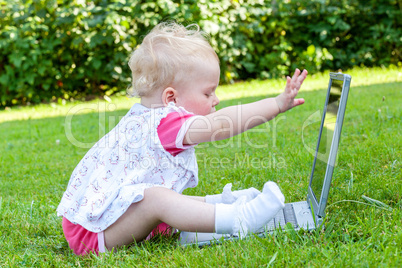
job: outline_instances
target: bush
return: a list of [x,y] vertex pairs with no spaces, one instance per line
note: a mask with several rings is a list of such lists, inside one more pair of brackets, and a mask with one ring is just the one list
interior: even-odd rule
[[130,75],[127,63],[130,54],[149,30],[160,21],[173,19],[182,24],[197,23],[211,35],[211,43],[221,59],[222,82],[253,78],[267,78],[287,75],[296,67],[307,68],[311,73],[328,69],[344,69],[357,65],[373,66],[378,65],[401,64],[401,33],[402,3],[396,0],[367,1],[351,0],[272,1],[254,0],[246,1],[238,0],[206,1],[184,0],[178,1],[100,0],[96,1],[74,0],[70,1],[56,0],[0,0],[0,106],[33,103],[60,98],[68,99],[111,94],[125,89],[130,84]]
[[210,8],[204,21],[208,25],[213,24],[210,30],[213,34],[213,42],[221,58],[225,72],[225,80],[255,78],[267,78],[287,75],[296,67],[306,68],[311,72],[326,70],[346,69],[356,65],[375,66],[394,64],[399,64],[402,58],[401,53],[402,38],[400,32],[402,17],[402,2],[385,0],[379,1],[372,1],[343,0],[335,1],[321,0],[309,1],[271,1],[270,5],[263,1],[225,1],[226,6],[217,2]]

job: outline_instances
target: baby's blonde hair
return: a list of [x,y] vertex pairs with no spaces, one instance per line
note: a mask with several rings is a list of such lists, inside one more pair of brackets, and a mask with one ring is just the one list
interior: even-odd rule
[[196,63],[202,60],[211,59],[219,60],[215,52],[207,40],[208,36],[205,32],[201,31],[198,25],[193,24],[186,27],[182,25],[172,22],[164,22],[157,25],[150,33],[146,35],[142,43],[133,53],[129,61],[129,66],[132,72],[132,87],[126,91],[130,96],[141,97],[146,96],[169,86],[186,78],[189,72],[196,71]]

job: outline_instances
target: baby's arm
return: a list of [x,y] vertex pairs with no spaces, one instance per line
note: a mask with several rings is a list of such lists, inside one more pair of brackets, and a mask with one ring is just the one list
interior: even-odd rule
[[226,139],[246,131],[254,127],[264,123],[274,118],[279,114],[304,103],[304,99],[295,99],[300,88],[308,73],[305,69],[302,73],[297,68],[292,78],[288,77],[284,92],[274,98],[268,98],[252,103],[241,105],[227,107],[218,111],[195,120],[189,128],[183,140],[183,144],[197,144],[203,142],[207,142]]

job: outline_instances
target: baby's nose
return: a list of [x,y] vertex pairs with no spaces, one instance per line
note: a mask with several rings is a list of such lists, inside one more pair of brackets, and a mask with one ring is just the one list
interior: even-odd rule
[[220,103],[219,99],[215,94],[214,98],[215,97],[213,102],[213,106],[215,106],[219,104]]

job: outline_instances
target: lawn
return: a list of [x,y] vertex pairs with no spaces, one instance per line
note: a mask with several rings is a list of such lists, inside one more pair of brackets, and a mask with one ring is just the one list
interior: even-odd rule
[[[90,146],[115,125],[137,99],[128,99],[122,96],[87,102],[62,102],[45,105],[12,108],[0,112],[0,250],[0,267],[37,266],[96,266],[114,267],[149,266],[169,267],[186,266],[302,266],[402,267],[402,179],[401,164],[402,70],[395,68],[358,68],[346,72],[353,76],[339,150],[339,156],[332,183],[325,221],[325,228],[312,232],[281,231],[262,239],[252,238],[204,248],[192,247],[183,248],[177,243],[176,238],[159,237],[151,241],[121,249],[112,254],[94,255],[83,257],[76,256],[70,251],[62,233],[61,222],[55,211],[73,170]],[[274,120],[249,132],[225,141],[199,145],[197,150],[200,182],[196,188],[186,190],[185,194],[202,195],[220,192],[226,183],[232,182],[234,190],[253,186],[260,189],[267,180],[276,181],[286,197],[287,203],[305,199],[313,158],[308,148],[314,148],[317,138],[317,127],[314,123],[307,128],[304,124],[311,115],[323,109],[328,72],[308,77],[299,95],[307,100],[305,104],[279,116]],[[285,80],[266,80],[245,82],[219,87],[217,93],[221,100],[219,108],[254,101],[267,96],[274,96],[284,88]]]

